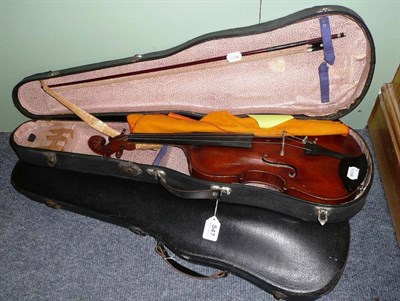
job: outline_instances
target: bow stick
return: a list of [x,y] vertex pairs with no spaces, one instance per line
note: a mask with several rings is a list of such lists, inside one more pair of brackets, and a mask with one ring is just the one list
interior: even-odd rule
[[[236,62],[241,61],[242,57],[252,56],[267,53],[305,46],[296,51],[288,53],[292,54],[317,51],[322,50],[324,46],[323,44],[322,37],[311,39],[303,40],[275,46],[264,48],[241,52],[233,52],[226,55],[218,56],[199,60],[164,66],[141,70],[119,74],[99,77],[95,78],[55,84],[49,85],[50,88],[67,86],[114,79],[125,77],[135,76],[145,74],[170,70],[175,69],[200,65],[221,61],[224,62]],[[344,33],[332,34],[331,39],[336,39],[345,37]],[[137,56],[141,59],[141,54]],[[232,60],[228,57],[232,56]],[[264,60],[264,57],[260,58]]]
[[40,82],[44,91],[55,99],[61,104],[67,108],[74,113],[86,123],[90,126],[95,129],[99,132],[113,138],[119,135],[120,133],[97,118],[79,107],[73,103],[68,100],[64,97],[53,90],[49,88],[49,87],[44,80],[40,80]]

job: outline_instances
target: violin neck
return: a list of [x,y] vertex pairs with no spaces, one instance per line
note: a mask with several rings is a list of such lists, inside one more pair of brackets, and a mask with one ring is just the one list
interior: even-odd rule
[[179,145],[208,146],[238,147],[239,148],[251,148],[254,135],[250,134],[242,134],[220,133],[178,133],[180,134],[172,133],[163,133],[149,134],[136,133],[128,135],[127,142],[154,143],[160,144]]

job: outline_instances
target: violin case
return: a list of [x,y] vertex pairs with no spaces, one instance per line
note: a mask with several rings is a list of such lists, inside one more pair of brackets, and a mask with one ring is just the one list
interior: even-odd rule
[[[373,164],[370,152],[362,137],[352,128],[349,134],[356,140],[365,156],[368,164],[364,180],[351,200],[337,205],[311,202],[277,191],[266,185],[220,183],[197,179],[189,175],[187,159],[180,147],[170,146],[163,151],[145,150],[125,151],[121,158],[96,156],[88,146],[87,140],[98,133],[42,89],[41,80],[68,100],[119,131],[128,130],[126,115],[132,113],[177,113],[197,119],[212,111],[227,110],[240,117],[249,114],[290,114],[302,119],[338,120],[356,108],[366,94],[373,76],[375,57],[373,40],[365,22],[354,12],[340,5],[309,8],[276,20],[251,26],[209,33],[167,50],[62,70],[41,73],[24,78],[13,90],[14,104],[21,112],[32,119],[19,126],[11,136],[10,143],[19,158],[12,175],[12,183],[17,190],[26,196],[55,208],[62,208],[125,227],[138,234],[153,236],[157,242],[157,252],[174,267],[196,278],[217,278],[232,274],[243,278],[280,299],[316,299],[333,289],[344,269],[349,245],[350,229],[348,220],[363,208],[373,177]],[[329,36],[340,33],[340,38],[318,42],[316,51],[294,47],[240,58],[240,53]],[[167,254],[167,248],[180,258],[193,263],[217,268],[222,271],[207,277],[187,269]],[[233,61],[207,62],[208,57],[233,57]],[[173,70],[161,71],[163,66],[180,65]],[[192,61],[206,62],[196,65],[183,66]],[[141,74],[140,70],[157,70]]]

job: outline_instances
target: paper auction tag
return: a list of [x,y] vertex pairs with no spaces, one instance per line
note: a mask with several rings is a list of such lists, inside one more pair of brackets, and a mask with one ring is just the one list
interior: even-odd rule
[[218,238],[220,227],[221,224],[220,223],[216,216],[215,215],[206,220],[203,232],[203,239],[204,239],[216,242]]
[[358,179],[359,173],[359,169],[357,167],[351,166],[348,169],[347,176],[349,179],[354,180]]
[[228,53],[226,57],[227,61],[230,63],[239,61],[242,59],[242,55],[241,52],[237,51],[237,52]]

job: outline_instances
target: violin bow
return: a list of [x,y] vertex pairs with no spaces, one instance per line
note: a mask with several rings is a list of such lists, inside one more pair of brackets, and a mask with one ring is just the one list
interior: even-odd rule
[[[55,99],[61,104],[74,113],[87,124],[99,132],[109,137],[110,141],[133,142],[142,142],[140,143],[135,143],[135,149],[146,150],[158,150],[163,146],[158,143],[173,144],[183,144],[210,145],[225,146],[250,148],[253,135],[251,134],[218,134],[196,133],[185,135],[173,135],[169,134],[165,135],[159,134],[132,134],[126,135],[109,126],[105,123],[91,114],[81,108],[64,97],[50,88],[49,87],[44,80],[40,80],[43,90],[49,95]],[[100,136],[93,136],[88,140],[97,145],[101,145],[103,147],[106,143],[104,138]]]
[[[271,58],[270,54],[277,51],[288,50],[288,55],[322,50],[324,48],[322,37],[318,38],[308,39],[264,48],[240,52],[240,51],[229,53],[226,55],[219,56],[203,59],[170,65],[146,69],[130,72],[119,74],[105,76],[89,79],[80,80],[69,82],[49,85],[51,88],[68,86],[88,83],[108,80],[141,75],[145,75],[149,73],[153,73],[160,72],[159,75],[165,75],[167,74],[162,72],[175,69],[195,66],[202,65],[214,62],[231,63],[245,62],[262,59]],[[335,39],[346,37],[345,33],[332,34],[330,38]],[[255,56],[252,58],[242,61],[242,57],[247,57],[249,56]],[[139,60],[142,56],[140,55],[135,56],[138,58],[135,62]],[[258,57],[263,54],[267,54],[270,56],[264,57],[265,56]],[[206,66],[200,66],[200,69],[208,67]]]
[[93,128],[99,132],[112,138],[116,137],[121,133],[109,126],[102,121],[86,111],[81,108],[67,99],[50,88],[49,87],[44,80],[40,80],[40,82],[44,91],[55,99],[61,104],[67,108],[74,113],[86,123]]

